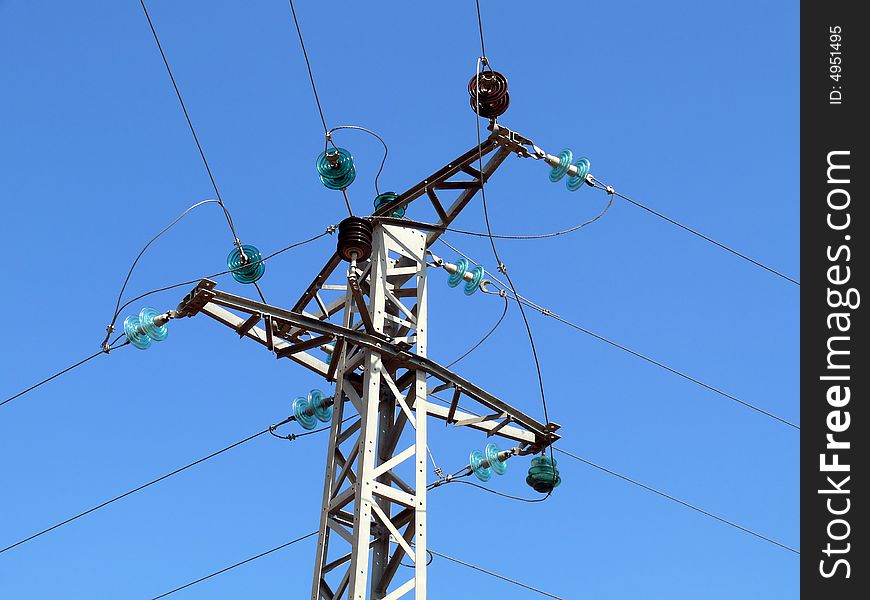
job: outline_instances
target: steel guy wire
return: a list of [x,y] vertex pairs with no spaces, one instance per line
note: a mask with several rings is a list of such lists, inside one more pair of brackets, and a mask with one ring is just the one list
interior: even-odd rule
[[[667,371],[696,384],[706,389],[795,429],[800,430],[800,426],[793,422],[779,416],[756,405],[746,401],[659,361],[568,320],[549,309],[535,303],[522,295],[514,295],[514,300],[564,324]],[[479,264],[468,256],[440,237],[439,241],[474,264]],[[509,288],[489,271],[485,269],[485,273],[497,284],[505,288]],[[493,294],[497,292],[487,292]]]
[[31,386],[3,400],[0,404],[2,406],[54,379],[84,364],[100,355],[107,354],[116,349],[126,345],[130,342],[125,339],[122,343],[118,343],[123,335],[116,338],[113,342],[99,351],[72,365]]
[[[140,485],[40,531],[5,547],[0,550],[1,554],[37,538],[129,496],[185,471],[190,468],[220,455],[268,433],[275,435],[274,429],[291,421],[291,417],[249,436],[220,449],[148,482]],[[276,436],[290,441],[327,430],[331,427],[328,426],[288,436]]]
[[555,448],[556,451],[583,463],[661,496],[730,526],[794,553],[800,555],[800,551],[768,537],[721,517],[645,484],[571,453],[560,448]]

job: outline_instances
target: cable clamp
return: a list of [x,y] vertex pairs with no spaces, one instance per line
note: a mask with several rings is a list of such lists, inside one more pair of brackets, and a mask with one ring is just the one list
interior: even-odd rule
[[325,233],[332,234],[334,234],[337,230],[338,226],[336,224],[332,224],[326,227]]
[[615,193],[613,186],[607,185],[605,189],[606,192],[610,195],[614,195]]
[[502,274],[507,275],[507,268],[505,264],[501,262],[499,262],[498,269]]

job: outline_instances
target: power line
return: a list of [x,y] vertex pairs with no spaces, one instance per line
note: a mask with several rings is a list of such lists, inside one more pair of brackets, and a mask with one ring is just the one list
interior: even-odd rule
[[[492,232],[485,190],[485,179],[483,167],[483,156],[480,123],[480,118],[475,109],[475,118],[478,154],[478,170],[480,174],[480,190],[487,234],[491,247],[493,255],[498,265],[499,271],[505,276],[516,301],[527,333],[538,380],[544,419],[547,428],[549,429],[550,421],[542,373],[532,330],[518,293],[508,272],[507,266],[500,259]],[[475,80],[475,107],[479,107],[480,79],[482,63],[488,63],[484,53],[477,61]],[[552,489],[547,492],[545,499],[552,495]],[[549,451],[551,461],[553,459],[553,452],[551,447]],[[483,46],[483,35],[481,26],[481,41]],[[478,4],[478,17],[480,22],[479,2]]]
[[[631,478],[564,450],[554,446],[554,450],[618,478],[646,489],[717,520],[791,551],[799,554],[799,551],[746,528],[663,492],[639,482]],[[527,502],[535,502],[528,499],[507,494],[470,482],[454,478],[447,480],[443,480],[430,484],[430,489],[449,483],[463,483],[508,499]],[[428,395],[436,399],[446,406],[450,407],[451,403],[430,392]],[[479,416],[477,413],[461,406],[456,407],[474,416]]]
[[555,448],[556,451],[595,468],[661,496],[716,520],[731,526],[796,554],[800,555],[800,551],[740,525],[698,507],[626,476],[559,448]]
[[498,574],[483,568],[463,561],[436,551],[430,550],[431,554],[455,563],[499,579],[512,584],[535,592],[541,595],[558,600],[565,600],[560,597],[549,593],[542,590],[509,578],[505,576]]
[[[208,279],[225,275],[232,273],[233,269],[229,269],[194,279],[189,280],[150,290],[133,298],[124,304],[118,310],[116,316],[128,306],[133,303],[143,298],[154,294],[183,286],[190,285],[197,283],[203,279]],[[312,237],[306,239],[286,246],[250,264],[264,263],[278,255],[295,248],[315,241],[327,235],[331,235],[335,230],[335,226],[329,225],[325,231]]]
[[389,149],[382,137],[370,129],[356,125],[341,125],[328,130],[327,135],[330,139],[333,132],[340,130],[357,130],[369,134],[374,137],[380,142],[384,149],[384,155],[374,180],[374,184],[376,195],[380,195],[378,182],[388,157]]
[[168,61],[144,0],[139,0],[147,20],[157,46],[183,112],[196,145],[216,195],[218,202],[222,207],[232,234],[237,245],[240,245],[238,236],[236,233],[232,219],[222,200],[218,187],[191,119]]
[[509,301],[506,295],[504,297],[504,305],[503,310],[496,322],[488,332],[476,343],[460,356],[446,365],[446,368],[450,368],[464,359],[478,348],[496,331],[503,321],[506,315],[509,305]]
[[[295,539],[223,568],[156,596],[152,597],[151,600],[159,600],[177,592],[241,566],[305,540],[318,534],[318,531],[313,531]],[[433,550],[427,551],[433,555],[499,579],[512,584],[535,592],[541,595],[558,600],[565,600],[560,597],[523,583],[472,564]]]
[[211,578],[275,552],[318,534],[318,531],[314,531],[276,547],[251,557],[219,570],[154,597],[150,600],[158,600]]
[[[242,257],[246,256],[229,212],[225,205],[221,196],[215,179],[189,114],[185,105],[179,88],[173,74],[144,0],[139,0],[158,48],[189,127],[214,190],[217,200],[222,208],[236,245]],[[253,285],[262,301],[266,304],[266,299],[258,283],[254,280]]]
[[294,6],[293,1],[289,0],[292,15],[300,43],[307,69],[312,89],[323,127],[324,131],[328,137],[330,133],[326,123],[322,107],[319,98],[311,66]]
[[78,367],[99,356],[104,354],[108,355],[110,351],[119,348],[128,344],[127,340],[119,344],[117,343],[122,336],[118,336],[113,343],[109,345],[107,350],[103,349],[72,365],[31,386],[20,392],[0,402],[0,407],[54,379]]
[[[281,422],[231,444],[172,471],[168,473],[136,487],[47,528],[0,549],[0,554],[37,538],[87,515],[178,474],[183,472],[192,467],[207,461],[257,438],[269,432],[273,432],[275,428],[288,422],[293,418],[288,418]],[[289,441],[328,430],[329,426],[288,436],[278,436]]]
[[[116,311],[111,326],[115,321],[120,312],[133,303],[145,297],[161,292],[188,285],[195,284],[205,278],[212,278],[232,273],[232,269],[220,272],[154,289],[148,291],[135,297],[119,307]],[[107,350],[103,349],[65,369],[0,402],[1,406],[27,393],[102,354],[108,354]],[[310,243],[335,231],[335,227],[330,225],[324,232],[302,241],[288,245],[262,258],[258,262],[265,262],[274,257],[294,248]],[[116,343],[123,337],[123,333],[115,339],[109,347],[109,351],[119,348],[128,344],[126,340],[120,344]]]
[[[518,302],[560,322],[632,355],[705,388],[721,396],[729,399],[766,416],[800,431],[800,426],[786,419],[724,391],[650,357],[592,331],[575,323],[571,322],[549,309],[535,303],[523,296],[513,296]],[[480,264],[453,246],[442,237],[438,240],[474,264]],[[486,274],[490,276],[495,282],[505,288],[509,287],[490,272],[485,270]]]
[[580,224],[564,230],[544,234],[524,235],[517,235],[491,234],[484,232],[478,232],[444,227],[443,230],[463,235],[482,237],[491,237],[497,239],[522,240],[530,240],[551,238],[568,234],[583,228],[599,220],[609,210],[613,203],[613,195],[610,195],[610,200],[602,211],[598,213],[595,217]]
[[484,36],[481,13],[479,0],[475,0],[476,9],[480,40],[481,48],[481,56],[486,59]]
[[103,343],[104,345],[108,343],[109,337],[114,331],[114,326],[120,311],[120,305],[122,298],[124,292],[136,266],[143,255],[153,242],[154,242],[189,213],[200,206],[211,203],[221,204],[218,200],[207,199],[194,204],[186,209],[178,216],[149,240],[137,255],[132,264],[126,276],[118,294],[115,310],[110,323],[106,328],[107,333]]
[[579,331],[587,334],[648,362],[718,394],[790,427],[800,430],[800,426],[790,421],[747,401],[741,399],[733,395],[652,358],[569,321],[547,309],[542,310],[529,301],[523,298],[523,303],[538,310],[543,314]]
[[541,502],[547,499],[547,496],[543,496],[538,498],[526,498],[505,493],[480,485],[479,484],[454,477],[449,478],[432,483],[428,489],[434,489],[449,484],[456,483],[465,484],[495,495],[511,500],[529,503],[536,503]]
[[73,516],[5,547],[0,550],[0,554],[39,537],[124,498],[149,487],[210,459],[250,441],[268,432],[270,428],[267,428],[186,465],[155,479],[136,487]]
[[614,192],[615,195],[644,210],[681,228],[753,264],[762,268],[775,275],[799,286],[799,281],[790,277],[775,269],[736,250],[701,233],[696,230],[673,219],[649,207],[618,192]]

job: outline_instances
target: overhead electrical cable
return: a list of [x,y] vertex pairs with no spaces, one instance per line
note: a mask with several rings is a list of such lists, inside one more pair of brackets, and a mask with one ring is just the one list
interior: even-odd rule
[[382,159],[378,170],[374,179],[374,183],[376,195],[380,197],[380,192],[378,182],[385,165],[389,153],[389,149],[382,137],[370,129],[356,125],[344,125],[340,126],[334,127],[327,131],[327,135],[328,141],[331,140],[332,133],[339,130],[358,130],[369,134],[374,137],[380,142],[384,149],[384,155]]
[[[492,232],[489,216],[485,188],[485,178],[483,164],[483,155],[480,122],[480,117],[475,111],[475,119],[478,155],[478,171],[480,175],[480,190],[487,234],[495,260],[498,265],[498,269],[506,278],[518,306],[527,334],[537,375],[545,425],[549,430],[550,422],[541,367],[539,360],[532,330],[518,293],[508,272],[507,266],[500,259]],[[480,83],[481,66],[489,64],[484,54],[478,59],[476,69],[476,88],[475,107],[479,107]],[[481,42],[483,42],[482,23],[479,18]],[[542,499],[548,499],[552,493],[552,487]],[[552,447],[549,451],[551,462],[553,459]],[[480,15],[478,3],[478,17]],[[556,476],[554,470],[554,482]]]
[[[698,512],[735,528],[788,550],[800,554],[795,549],[740,525],[645,484],[611,469],[602,466],[558,447],[554,447],[555,451],[563,454],[622,480],[631,483]],[[507,494],[498,491],[475,483],[456,478],[463,471],[459,471],[448,479],[444,478],[429,485],[429,490],[450,483],[463,483],[508,499],[526,502],[532,502],[528,499]],[[452,403],[430,392],[428,396],[434,398],[449,408]],[[460,405],[457,408],[474,416],[480,415]]]
[[480,40],[481,48],[481,55],[485,60],[486,56],[485,45],[483,28],[481,14],[480,5],[479,0],[475,0],[476,9]]
[[318,534],[318,531],[313,531],[300,537],[248,558],[216,571],[168,591],[152,598],[151,600],[158,600],[202,582],[216,576],[258,559],[314,536]]
[[300,44],[307,69],[313,93],[325,134],[328,138],[330,132],[325,119],[322,107],[316,87],[312,69],[296,13],[293,1],[289,0],[289,4]]
[[501,314],[493,326],[485,335],[464,353],[446,365],[446,368],[450,368],[464,359],[481,346],[498,328],[502,323],[506,315],[509,305],[509,301],[506,294],[503,298],[504,300],[504,306]]
[[[275,428],[289,422],[290,418],[231,444],[172,471],[138,486],[55,524],[5,547],[0,550],[1,554],[37,538],[129,496],[185,471],[193,467],[249,442],[267,433],[274,432]],[[288,436],[277,436],[288,441],[329,430],[329,426]]]
[[535,592],[541,595],[558,600],[563,600],[561,597],[551,594],[540,589],[496,573],[470,563],[466,562],[436,551],[430,550],[431,554],[455,563],[499,579],[512,584]]
[[111,322],[106,326],[107,333],[103,343],[104,349],[108,341],[110,336],[114,331],[114,326],[120,313],[120,305],[122,298],[133,272],[139,261],[149,247],[154,242],[171,228],[190,212],[203,205],[211,203],[221,204],[218,200],[211,199],[207,199],[194,204],[185,210],[149,240],[136,256],[125,278],[118,294],[115,310]]
[[613,194],[610,198],[604,209],[593,218],[570,228],[560,231],[542,234],[520,235],[490,234],[486,232],[478,232],[444,227],[443,230],[463,235],[500,239],[517,240],[528,240],[543,239],[561,236],[577,231],[599,220],[609,210],[613,203]]
[[[333,131],[328,128],[321,102],[320,101],[310,61],[303,37],[293,1],[289,0],[289,5],[305,62],[312,90],[325,135],[325,143],[327,147],[331,140],[331,133]],[[345,188],[341,188],[341,190],[349,215],[354,216],[347,193]],[[377,135],[367,129],[356,126],[344,126],[334,129],[347,128],[356,128],[371,133],[380,139]],[[386,144],[381,140],[384,145],[386,150]],[[384,162],[386,159],[386,151],[385,153]],[[333,147],[337,148],[333,142]],[[376,188],[377,186],[377,176],[376,178]]]
[[635,485],[654,493],[730,526],[794,553],[800,555],[800,551],[787,545],[721,517],[652,487],[583,458],[560,448],[555,448],[556,451],[576,460]]
[[216,195],[217,200],[223,209],[228,224],[236,243],[238,243],[238,236],[236,233],[233,221],[223,201],[215,179],[183,99],[180,90],[173,74],[167,58],[144,0],[140,0],[140,3],[170,79],[196,145]]
[[[120,343],[123,333],[109,345],[108,350],[105,348],[55,374],[0,402],[1,406],[29,392],[102,354],[107,354],[112,350],[119,348],[128,344],[127,339]],[[232,273],[232,270],[226,270],[201,277],[150,290],[137,296],[120,306],[116,311],[116,316],[128,306],[141,299],[154,294],[184,286],[195,284],[205,278],[213,278]],[[289,250],[307,244],[327,235],[332,234],[336,227],[331,225],[322,233],[302,241],[288,245],[262,258],[257,262],[265,262]]]
[[799,286],[799,281],[759,261],[684,224],[655,210],[636,200],[617,192],[611,187],[604,184],[591,176],[592,182],[592,186],[606,191],[611,194],[617,196],[638,207],[722,249],[781,278]]
[[80,366],[101,355],[107,355],[113,350],[129,344],[127,340],[120,342],[123,335],[117,338],[105,348],[56,373],[45,379],[3,400],[0,404],[2,406],[54,379]]
[[[582,332],[658,367],[703,387],[719,395],[760,413],[795,429],[800,430],[800,426],[795,423],[711,385],[628,347],[563,318],[553,311],[536,303],[521,295],[514,295],[513,299],[518,301],[522,305],[527,306],[570,327]],[[440,237],[439,241],[474,264],[479,264],[471,258]],[[496,284],[501,285],[507,292],[509,287],[489,271],[484,271]],[[498,294],[490,290],[489,294]]]
[[[238,562],[218,570],[151,598],[151,600],[158,600],[241,566],[305,540],[318,534],[317,530],[304,535]],[[540,589],[496,573],[475,565],[433,550],[428,550],[429,554],[439,557],[517,586],[556,600],[564,600],[559,596],[554,595]]]
[[[139,1],[148,22],[149,26],[181,107],[205,168],[219,204],[222,208],[232,235],[234,242],[242,257],[246,255],[229,212],[222,198],[211,168],[205,154],[201,143],[197,134],[175,78],[144,0]],[[266,303],[265,297],[258,283],[254,281],[252,282],[262,301]]]
[[[153,289],[139,295],[128,301],[119,308],[118,312],[122,311],[131,304],[143,298],[157,293],[184,286],[195,284],[204,279],[209,279],[229,274],[233,272],[231,269],[222,271],[162,287]],[[327,235],[331,235],[336,229],[334,225],[330,225],[325,231],[312,237],[306,239],[289,245],[261,258],[254,262],[264,263],[276,256],[295,248],[315,241]]]

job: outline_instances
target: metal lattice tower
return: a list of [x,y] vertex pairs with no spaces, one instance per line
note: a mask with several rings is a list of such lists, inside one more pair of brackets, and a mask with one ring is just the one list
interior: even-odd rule
[[[427,424],[429,416],[514,442],[516,455],[539,453],[559,439],[557,423],[543,424],[427,357],[427,250],[510,153],[558,164],[559,158],[545,153],[528,140],[493,122],[490,137],[376,211],[372,216],[371,256],[344,263],[336,252],[290,310],[219,291],[213,281],[203,279],[181,302],[174,316],[187,317],[202,313],[233,329],[238,335],[261,343],[278,358],[289,358],[336,384],[319,524],[311,600],[394,600],[414,591],[415,599],[426,599],[426,554]],[[428,199],[435,214],[431,223],[386,217],[396,209],[423,197]],[[426,402],[429,393],[452,391],[450,407]],[[437,193],[451,190],[459,193],[446,209]],[[410,579],[396,578],[401,562],[414,567]],[[478,417],[459,408],[460,399],[474,404]],[[326,351],[326,360],[312,353]],[[484,164],[480,170],[472,165],[479,160]],[[341,325],[331,321],[340,315]]]

